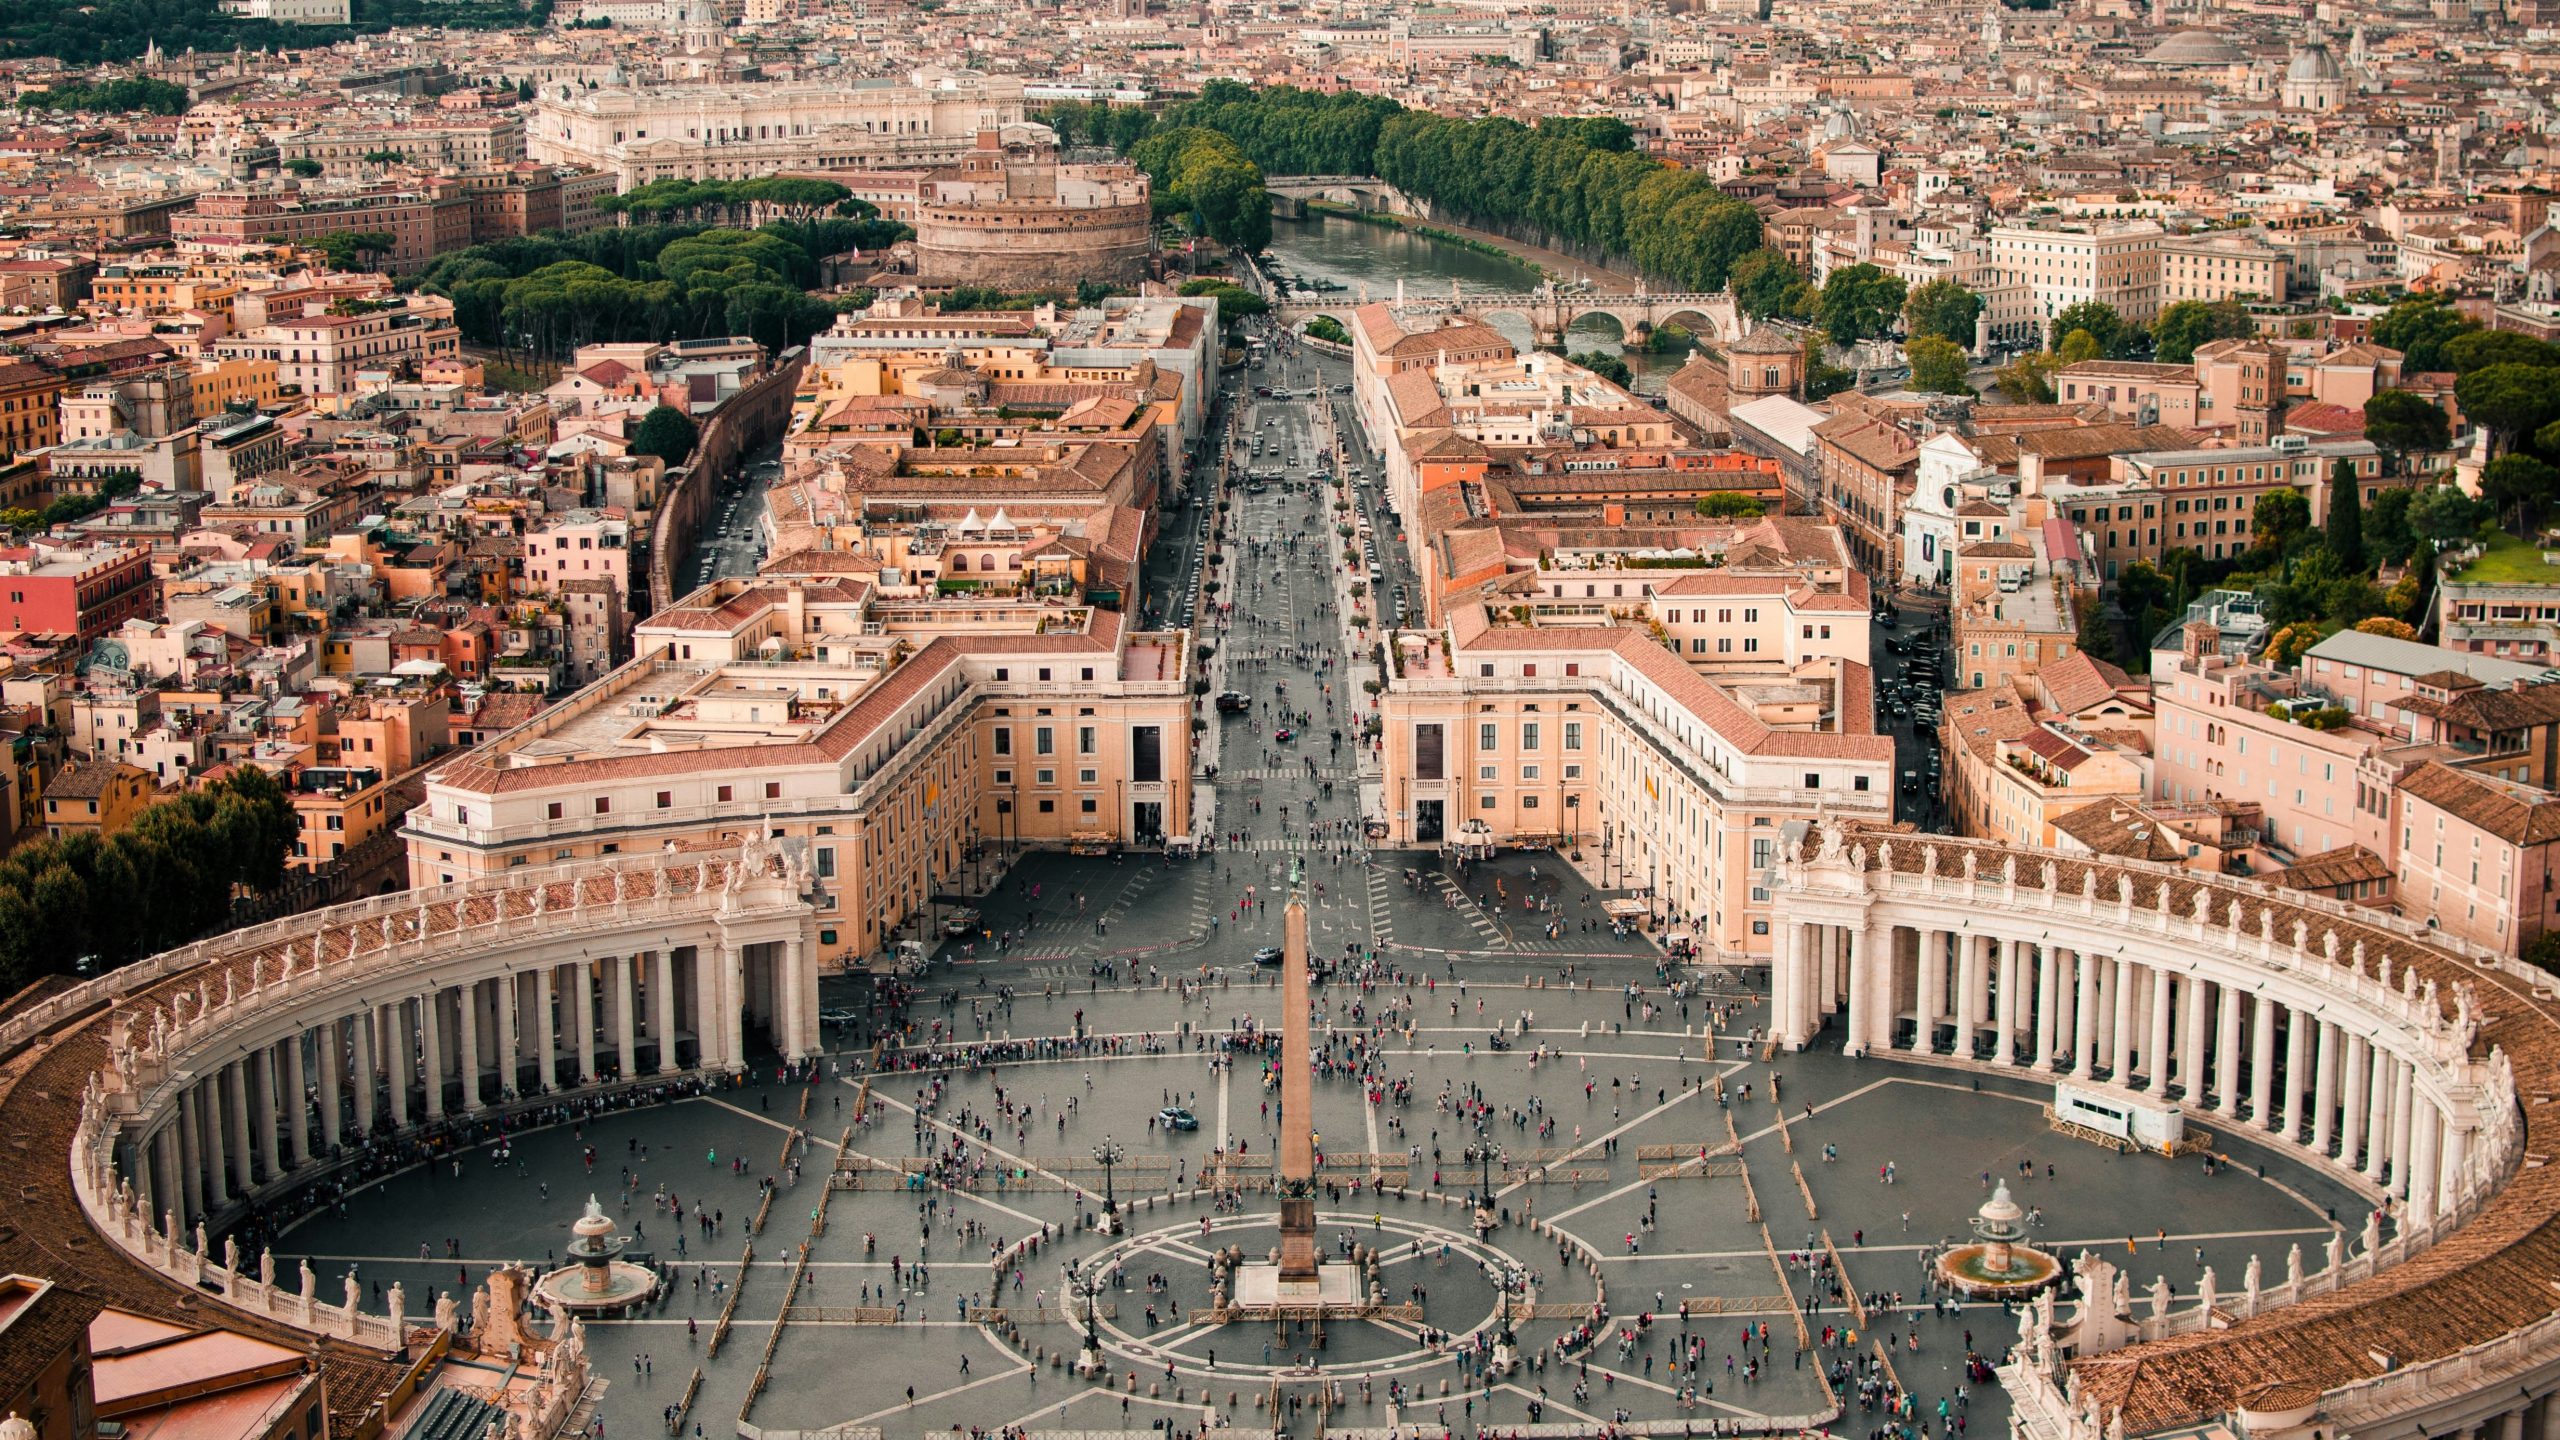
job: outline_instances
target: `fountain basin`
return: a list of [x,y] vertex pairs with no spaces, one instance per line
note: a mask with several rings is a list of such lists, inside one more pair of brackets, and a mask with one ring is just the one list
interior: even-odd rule
[[1943,1253],[1935,1263],[1940,1279],[1975,1298],[2005,1298],[2025,1296],[2056,1282],[2063,1267],[2055,1256],[2025,1245],[1985,1241],[1958,1246]]

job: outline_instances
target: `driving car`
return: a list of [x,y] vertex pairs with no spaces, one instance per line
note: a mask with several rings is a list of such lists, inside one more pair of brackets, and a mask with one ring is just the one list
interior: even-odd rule
[[975,932],[981,924],[981,916],[975,909],[961,908],[945,919],[942,924],[943,933],[947,936],[963,936]]
[[1199,1123],[1191,1111],[1182,1107],[1166,1107],[1157,1113],[1157,1121],[1168,1130],[1193,1131],[1198,1129]]
[[1216,708],[1222,712],[1240,712],[1250,708],[1250,699],[1242,693],[1230,690],[1218,694],[1215,699]]
[[1253,961],[1258,964],[1279,964],[1282,958],[1282,950],[1276,946],[1263,946],[1253,952]]
[[857,1012],[850,1009],[832,1008],[821,1010],[818,1014],[819,1022],[825,1025],[841,1026],[855,1024],[858,1018]]
[[1294,729],[1287,727],[1282,727],[1275,732],[1274,739],[1279,742],[1288,742],[1293,740],[1295,735]]

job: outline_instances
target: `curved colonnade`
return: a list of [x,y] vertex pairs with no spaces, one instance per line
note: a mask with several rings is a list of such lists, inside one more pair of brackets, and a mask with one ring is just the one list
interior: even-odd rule
[[1772,974],[1772,1036],[1789,1050],[1834,1043],[1850,1053],[2072,1084],[2138,1104],[2176,1107],[2226,1155],[2241,1141],[2279,1147],[2368,1199],[2307,1267],[2297,1246],[2276,1282],[2265,1265],[2180,1298],[2154,1280],[2144,1303],[2102,1257],[2079,1267],[2086,1298],[2057,1317],[2050,1302],[2027,1309],[2005,1378],[2020,1433],[2042,1440],[2082,1440],[2228,1423],[2249,1436],[2419,1435],[2484,1440],[2560,1440],[2560,1190],[2543,1164],[2556,1123],[2541,1111],[2560,1090],[2560,997],[2550,976],[2372,911],[2177,867],[2018,851],[1987,842],[1834,830],[1780,861],[1773,878],[1783,903]]
[[[745,1067],[751,1023],[787,1058],[816,1050],[815,915],[797,855],[752,841],[742,851],[593,862],[383,896],[243,932],[111,975],[42,1007],[53,1016],[81,1014],[77,1033],[100,1048],[80,1095],[69,1155],[72,1186],[91,1225],[127,1256],[170,1280],[286,1326],[383,1348],[400,1343],[403,1299],[394,1287],[387,1316],[363,1315],[351,1279],[342,1305],[323,1302],[308,1271],[281,1285],[264,1261],[252,1273],[228,1243],[217,1261],[205,1238],[247,1212],[324,1178],[367,1141],[657,1077],[736,1073]],[[0,1027],[0,1046],[27,1040]]]
[[[2146,1308],[2103,1262],[2081,1272],[2097,1299],[2065,1318],[2032,1306],[2005,1377],[2021,1430],[2041,1440],[2094,1440],[2234,1420],[2251,1436],[2456,1435],[2471,1440],[2560,1440],[2560,1181],[2544,1165],[2560,1081],[2560,996],[2549,977],[2350,906],[2168,867],[2021,853],[1983,842],[1835,831],[1775,867],[1782,899],[1769,1032],[1788,1049],[1836,1042],[1856,1054],[2111,1088],[2181,1108],[2218,1137],[2286,1147],[2392,1216],[2352,1217],[2321,1258],[2179,1298],[2155,1283]],[[736,1070],[753,1020],[790,1056],[815,1048],[814,916],[796,855],[754,842],[741,855],[636,857],[377,898],[277,923],[142,963],[38,1005],[0,1029],[36,1105],[54,1104],[80,1209],[123,1257],[270,1321],[367,1344],[393,1344],[401,1321],[320,1300],[307,1273],[288,1281],[205,1253],[202,1237],[248,1206],[306,1184],[362,1137],[649,1073]]]

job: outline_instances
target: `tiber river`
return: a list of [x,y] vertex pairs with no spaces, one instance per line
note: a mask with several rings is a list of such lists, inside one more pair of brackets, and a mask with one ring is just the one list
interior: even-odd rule
[[[1392,299],[1400,277],[1409,299],[1445,298],[1453,279],[1469,290],[1533,291],[1541,278],[1531,266],[1396,229],[1323,215],[1301,220],[1274,219],[1270,254],[1280,269],[1297,278],[1330,280],[1347,288],[1322,297],[1341,301],[1345,325],[1363,284],[1373,302]],[[1613,320],[1587,316],[1568,333],[1568,351],[1622,354]],[[1659,393],[1663,379],[1680,367],[1686,356],[1640,352],[1626,354],[1638,392]],[[1489,322],[1522,350],[1531,349],[1532,335],[1516,316],[1498,315]]]

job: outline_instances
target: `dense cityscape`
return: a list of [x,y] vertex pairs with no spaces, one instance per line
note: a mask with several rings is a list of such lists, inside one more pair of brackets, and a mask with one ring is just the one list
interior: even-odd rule
[[0,1125],[20,1168],[0,1234],[0,1440],[1163,1440],[1778,1436],[1889,1440],[2538,1440],[2560,1438],[2560,733],[2560,261],[2551,134],[2560,25],[2536,0],[1978,0],[1959,6],[1752,1],[8,0],[0,4],[0,951]]

